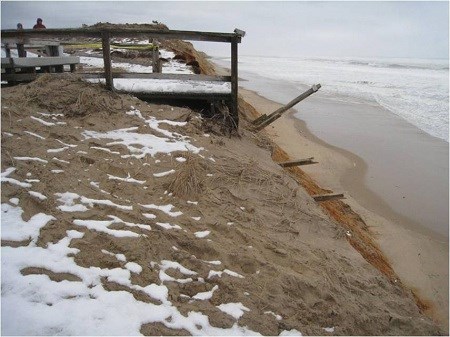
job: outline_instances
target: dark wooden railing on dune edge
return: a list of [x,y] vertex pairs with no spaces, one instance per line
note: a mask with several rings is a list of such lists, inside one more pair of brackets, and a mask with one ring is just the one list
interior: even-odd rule
[[[102,49],[104,64],[104,75],[107,89],[114,90],[114,85],[113,78],[144,78],[189,80],[214,81],[231,82],[231,93],[229,94],[211,92],[199,95],[199,94],[186,95],[181,98],[208,98],[214,100],[219,99],[229,102],[230,113],[237,126],[238,120],[237,100],[238,94],[238,44],[246,33],[237,29],[232,33],[205,32],[195,31],[165,30],[160,30],[133,28],[126,29],[112,28],[72,28],[68,29],[18,30],[2,30],[1,35],[2,43],[17,44],[25,44],[34,38],[56,38],[83,37],[100,38],[102,41]],[[231,44],[231,76],[212,76],[189,74],[172,74],[150,73],[146,74],[142,73],[137,74],[113,73],[112,70],[110,50],[110,39],[114,37],[126,37],[143,36],[150,38],[162,40],[174,39],[196,41],[224,42]],[[162,93],[149,94],[150,97],[161,97],[165,96],[173,98],[183,96],[176,93],[172,93],[165,95]],[[92,78],[98,78],[100,74],[85,74],[84,76]]]

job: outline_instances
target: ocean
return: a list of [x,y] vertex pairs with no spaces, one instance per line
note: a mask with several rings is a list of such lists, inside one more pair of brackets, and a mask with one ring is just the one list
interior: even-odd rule
[[[449,141],[449,60],[431,59],[380,58],[375,59],[361,58],[306,58],[239,56],[239,70],[240,74],[247,72],[275,80],[288,81],[291,87],[296,87],[301,91],[307,86],[318,83],[322,85],[320,93],[328,99],[378,104],[432,136]],[[229,62],[229,58],[217,58],[218,64],[225,65],[224,60]]]
[[[296,111],[293,116],[301,119],[312,134],[325,143],[357,156],[362,162],[355,159],[354,165],[340,180],[342,188],[366,208],[392,221],[426,232],[430,230],[441,237],[448,238],[448,220],[449,106],[449,69],[447,60],[377,59],[341,58],[337,59],[288,58],[239,56],[239,85],[284,105],[314,84],[320,83],[322,87],[318,92],[294,107]],[[229,58],[213,58],[214,62],[223,67],[229,67]],[[358,172],[364,172],[362,180],[356,179]],[[306,151],[305,156],[315,155]]]

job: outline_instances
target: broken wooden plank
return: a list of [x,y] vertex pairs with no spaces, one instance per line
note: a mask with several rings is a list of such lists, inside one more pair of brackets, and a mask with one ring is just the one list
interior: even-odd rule
[[266,114],[264,114],[260,116],[251,122],[254,125],[256,125],[260,123],[269,118],[270,117]]
[[267,116],[267,118],[258,123],[255,127],[255,130],[258,131],[270,124],[282,116],[283,113],[287,111],[294,106],[311,95],[312,94],[316,92],[321,88],[321,84],[316,84],[318,85],[314,85],[309,89],[288,103]]
[[312,198],[316,201],[324,201],[336,199],[341,199],[345,198],[343,193],[333,193],[329,194],[317,195],[312,195]]
[[285,167],[291,167],[303,165],[315,164],[318,163],[313,161],[314,157],[310,157],[310,158],[296,160],[283,162],[278,163],[280,166]]

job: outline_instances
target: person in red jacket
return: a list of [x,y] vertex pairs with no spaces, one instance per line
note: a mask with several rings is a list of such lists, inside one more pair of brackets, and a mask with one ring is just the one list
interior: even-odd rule
[[33,27],[33,29],[46,29],[46,26],[42,24],[42,20],[43,19],[39,18],[38,17],[37,22]]

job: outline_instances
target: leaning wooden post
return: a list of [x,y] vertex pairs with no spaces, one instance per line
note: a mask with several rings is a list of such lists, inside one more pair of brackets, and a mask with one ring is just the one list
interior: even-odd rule
[[232,127],[237,129],[239,124],[238,109],[238,37],[236,36],[232,38],[231,47],[231,104],[232,108],[231,111]]
[[104,31],[103,33],[102,31],[102,47],[104,64],[105,78],[106,85],[107,89],[112,90],[114,90],[113,82],[112,69],[110,51],[110,35],[108,31]]
[[258,131],[262,129],[276,120],[281,117],[283,113],[287,111],[295,105],[319,90],[321,87],[320,83],[316,85],[313,85],[310,89],[306,91],[285,105],[268,115],[263,115],[258,118],[251,123],[255,125],[254,130]]

